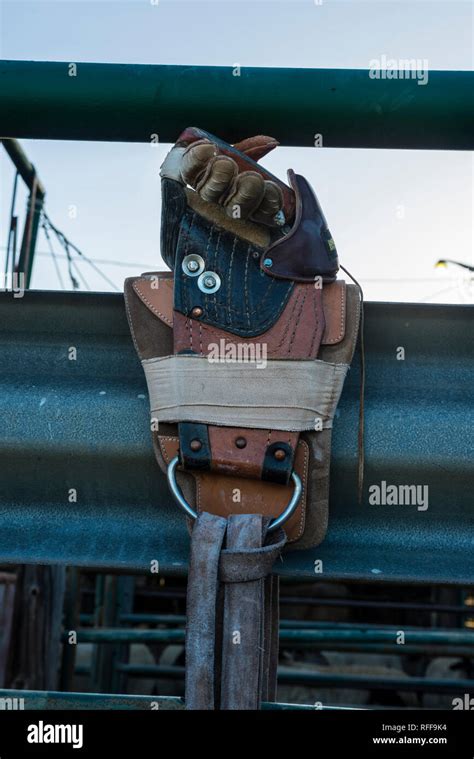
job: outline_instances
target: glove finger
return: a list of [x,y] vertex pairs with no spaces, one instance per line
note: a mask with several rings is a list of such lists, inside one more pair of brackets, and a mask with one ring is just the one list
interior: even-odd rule
[[231,158],[224,156],[216,156],[209,161],[205,173],[196,185],[196,189],[204,201],[218,203],[228,194],[230,188],[233,184],[238,172],[237,164]]
[[234,148],[248,156],[255,161],[257,161],[279,145],[278,141],[271,137],[263,135],[259,135],[246,139],[234,144]]
[[265,187],[263,178],[257,172],[247,171],[238,175],[235,180],[234,185],[224,203],[227,215],[233,218],[247,219],[259,206],[264,198]]
[[195,188],[200,179],[205,173],[211,160],[218,154],[217,146],[206,140],[201,140],[188,147],[184,153],[181,160],[181,175],[184,182],[194,188]]
[[273,225],[278,222],[278,218],[281,214],[283,206],[283,195],[281,190],[276,183],[265,179],[264,184],[264,192],[262,200],[259,206],[252,215],[252,219],[259,222]]

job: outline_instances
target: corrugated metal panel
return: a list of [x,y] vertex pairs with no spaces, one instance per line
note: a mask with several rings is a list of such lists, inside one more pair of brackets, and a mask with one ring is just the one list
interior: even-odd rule
[[[172,502],[163,476],[155,463],[148,431],[148,409],[144,377],[129,336],[122,296],[105,294],[28,293],[20,300],[5,292],[0,297],[0,399],[2,420],[0,490],[0,562],[64,563],[145,572],[156,558],[163,572],[182,574],[186,570],[188,536],[181,514]],[[366,310],[367,388],[366,399],[366,483],[364,504],[356,503],[358,384],[358,357],[349,375],[335,421],[329,534],[320,549],[289,553],[277,571],[304,579],[314,578],[314,559],[324,560],[324,578],[471,583],[474,570],[474,524],[472,460],[472,386],[473,333],[471,307],[368,303]],[[391,484],[416,484],[429,486],[429,509],[421,512],[414,506],[369,506],[366,487],[384,480]],[[78,503],[68,502],[68,488],[77,488]],[[398,346],[405,348],[405,361],[395,359]],[[77,348],[77,361],[68,360],[68,348]]]

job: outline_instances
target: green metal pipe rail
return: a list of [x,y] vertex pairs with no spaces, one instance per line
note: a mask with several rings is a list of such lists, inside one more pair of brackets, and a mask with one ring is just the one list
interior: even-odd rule
[[[178,697],[168,696],[160,696],[112,694],[78,693],[52,691],[0,690],[0,699],[6,699],[7,703],[16,699],[24,702],[24,710],[110,710],[171,710],[184,709],[184,700]],[[307,705],[263,702],[262,710],[274,710],[283,711],[290,710],[315,711],[316,707]],[[316,709],[335,711],[345,711],[347,707],[339,706],[323,706]]]
[[[452,693],[458,695],[474,692],[474,680],[456,680],[416,677],[388,677],[326,673],[306,669],[300,670],[289,667],[278,667],[278,683],[320,688],[324,687],[363,690],[372,690],[431,693]],[[129,676],[151,678],[161,678],[175,680],[183,680],[185,675],[185,668],[180,666],[146,665],[138,665],[119,663],[116,668]]]
[[246,68],[174,65],[132,65],[85,63],[52,62],[2,61],[0,65],[0,102],[2,110],[2,136],[47,139],[133,141],[149,142],[153,139],[172,143],[183,128],[193,123],[232,142],[252,134],[272,134],[284,145],[313,147],[319,134],[325,147],[435,149],[470,150],[474,145],[474,75],[467,71],[429,71],[426,85],[397,71],[397,78],[371,78],[368,70],[272,68]]
[[[396,643],[400,630],[395,628],[387,630],[378,628],[368,629],[288,629],[282,628],[280,632],[280,642],[290,644],[297,647],[301,643],[319,644],[319,648],[335,642],[352,643]],[[82,628],[77,631],[77,642],[108,643],[152,643],[159,644],[184,643],[185,635],[184,629],[136,629],[114,628]],[[433,643],[469,646],[474,655],[474,631],[416,629],[404,630],[405,644],[428,644]],[[66,631],[63,636],[64,643],[69,638]],[[399,650],[403,652],[404,644],[399,644]]]

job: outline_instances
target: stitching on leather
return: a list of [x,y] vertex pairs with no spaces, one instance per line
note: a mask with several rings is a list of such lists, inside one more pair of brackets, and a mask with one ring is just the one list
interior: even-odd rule
[[307,491],[306,487],[308,471],[309,457],[309,447],[305,441],[300,440],[298,443],[298,447],[303,445],[304,453],[303,478],[302,483],[302,493],[299,507],[300,511],[300,518],[298,528],[298,534],[292,538],[288,539],[288,543],[292,543],[298,540],[303,535],[304,531],[307,502]]
[[[296,309],[299,305],[299,301],[301,300],[301,291],[297,290],[297,294],[292,305],[292,307],[286,314],[286,306],[283,312],[281,319],[276,322],[268,331],[269,331],[278,325],[281,321],[284,325],[284,331],[278,343],[271,350],[272,355],[280,348],[281,348],[288,334],[290,325],[294,320],[294,314]],[[213,326],[210,325],[200,323],[200,330],[208,340],[212,335]],[[255,338],[249,338],[252,339],[265,339],[267,333],[263,333]],[[300,310],[300,316],[302,312],[302,307]],[[223,331],[222,328],[217,328]]]
[[[183,218],[187,222],[186,229],[186,234],[184,242],[184,248],[182,261],[187,254],[190,242],[190,237],[196,216],[196,212],[192,211],[191,218],[188,212],[185,213]],[[185,312],[189,311],[189,296],[187,284],[185,276],[181,275],[182,290]],[[180,230],[177,243],[176,257],[177,256],[180,245],[181,230]]]
[[250,306],[248,286],[248,271],[249,267],[250,251],[251,246],[249,243],[247,250],[245,269],[244,290],[244,298],[247,305],[246,311],[247,315],[247,319],[248,327],[251,328],[249,310]]
[[195,476],[194,478],[196,485],[196,508],[198,513],[202,513],[201,498],[201,480],[199,476]]
[[138,286],[138,282],[147,281],[140,279],[132,285],[133,288],[137,294],[154,314],[158,316],[170,326],[173,326],[173,321],[160,311],[150,302],[146,296]]
[[[178,240],[177,248],[180,250],[184,247],[183,256],[187,254],[190,242],[190,236],[196,217],[202,220],[209,226],[208,243],[206,250],[206,258],[209,249],[210,241],[214,227],[219,233],[218,242],[220,242],[220,238],[223,233],[238,240],[236,236],[226,230],[220,228],[217,224],[210,222],[204,217],[192,209],[191,221],[189,220],[190,214],[188,209],[182,217],[186,220],[185,235],[183,241]],[[258,307],[245,312],[250,320],[252,315],[261,312],[276,285],[277,280],[272,278],[263,296],[258,303]],[[188,306],[189,296],[189,283],[182,279],[183,305],[185,313],[189,310]],[[275,320],[275,314],[271,313],[265,321],[260,323],[260,328],[263,329],[269,324],[273,324]],[[294,288],[290,286],[286,292],[281,304],[284,306]],[[214,320],[217,320],[217,296],[214,294],[213,300],[208,302],[214,304]],[[242,311],[228,307],[229,313],[241,317]],[[251,329],[246,330],[242,329],[239,331],[242,336],[249,336],[247,334],[255,331]],[[260,246],[252,246],[257,248]]]
[[209,230],[206,248],[205,259],[205,263],[210,261],[209,260],[208,253],[213,230],[212,224],[209,228]]
[[192,328],[193,330],[192,320],[188,320],[189,323],[190,321],[189,328],[190,346],[191,350],[193,346],[193,341]]
[[341,297],[341,308],[339,309],[340,317],[340,330],[338,335],[334,338],[330,340],[324,341],[326,345],[334,344],[339,342],[343,339],[345,331],[344,327],[345,323],[346,299],[346,285],[344,281],[340,289],[342,290]]
[[236,246],[238,238],[234,234],[234,239],[231,252],[227,280],[227,323],[231,323],[231,305],[230,307],[231,299],[231,285],[232,269],[235,251]]
[[306,299],[306,293],[307,292],[303,291],[303,297],[301,305],[299,311],[298,318],[294,320],[294,328],[290,338],[289,346],[288,350],[288,354],[291,353],[296,332],[298,328],[301,316],[303,312],[304,306]]
[[[213,270],[218,268],[219,249],[222,231],[218,229],[218,232],[216,244],[214,252],[214,259],[212,263],[212,268]],[[212,300],[214,307],[214,312],[216,321],[218,319],[217,312],[217,292],[212,295]]]
[[[279,342],[275,347],[275,351],[281,348],[287,337],[290,326],[290,323],[294,320],[293,318],[301,296],[300,290],[296,289],[296,297],[294,301],[293,306],[290,313],[286,314],[286,323],[284,323],[282,336]],[[282,315],[285,316],[287,305]],[[275,326],[280,322],[278,321],[274,326]]]
[[[320,337],[318,347],[316,354],[316,356],[319,351],[320,346],[322,338],[322,333],[320,336],[319,333],[320,321],[318,312],[318,308],[317,291],[315,291],[315,295],[313,299],[313,304],[315,323],[315,329],[310,347],[310,351],[309,355],[311,356],[313,352],[314,346],[317,338]],[[321,297],[322,299],[322,292]]]
[[160,449],[162,455],[165,461],[165,463],[169,464],[170,460],[166,446],[164,441],[174,442],[177,438],[169,436],[158,436],[158,442]]
[[[142,358],[142,355],[139,349],[136,337],[133,323],[129,306],[127,294],[124,298],[125,302],[126,310],[131,333],[134,346],[140,358]],[[132,285],[133,288],[133,282]]]
[[360,294],[358,291],[357,314],[356,312],[357,318],[357,329],[355,329],[353,333],[352,346],[352,355],[348,364],[352,359],[352,357],[355,351],[356,344],[360,326],[361,303],[360,298]]
[[190,236],[194,223],[196,216],[196,214],[193,210],[191,214],[187,213],[184,216],[187,222],[186,231],[186,236],[184,242],[184,250],[183,259],[185,256],[189,248]]

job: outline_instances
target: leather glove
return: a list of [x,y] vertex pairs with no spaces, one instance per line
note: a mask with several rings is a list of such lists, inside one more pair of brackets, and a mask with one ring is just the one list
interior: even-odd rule
[[[171,269],[175,264],[174,249],[178,243],[179,231],[175,227],[182,226],[185,209],[193,203],[189,192],[196,194],[207,209],[214,207],[221,209],[224,218],[214,214],[214,223],[226,230],[230,228],[225,219],[233,220],[238,226],[231,225],[235,236],[245,238],[243,225],[247,222],[253,225],[262,249],[260,260],[260,269],[273,278],[310,283],[320,276],[324,282],[335,281],[338,269],[337,252],[321,208],[307,180],[288,170],[289,186],[262,167],[257,161],[279,144],[274,138],[262,135],[246,139],[233,146],[198,128],[190,127],[182,133],[166,158],[161,168],[163,201],[162,234],[162,255]],[[258,233],[259,228],[267,231],[262,235]]]

